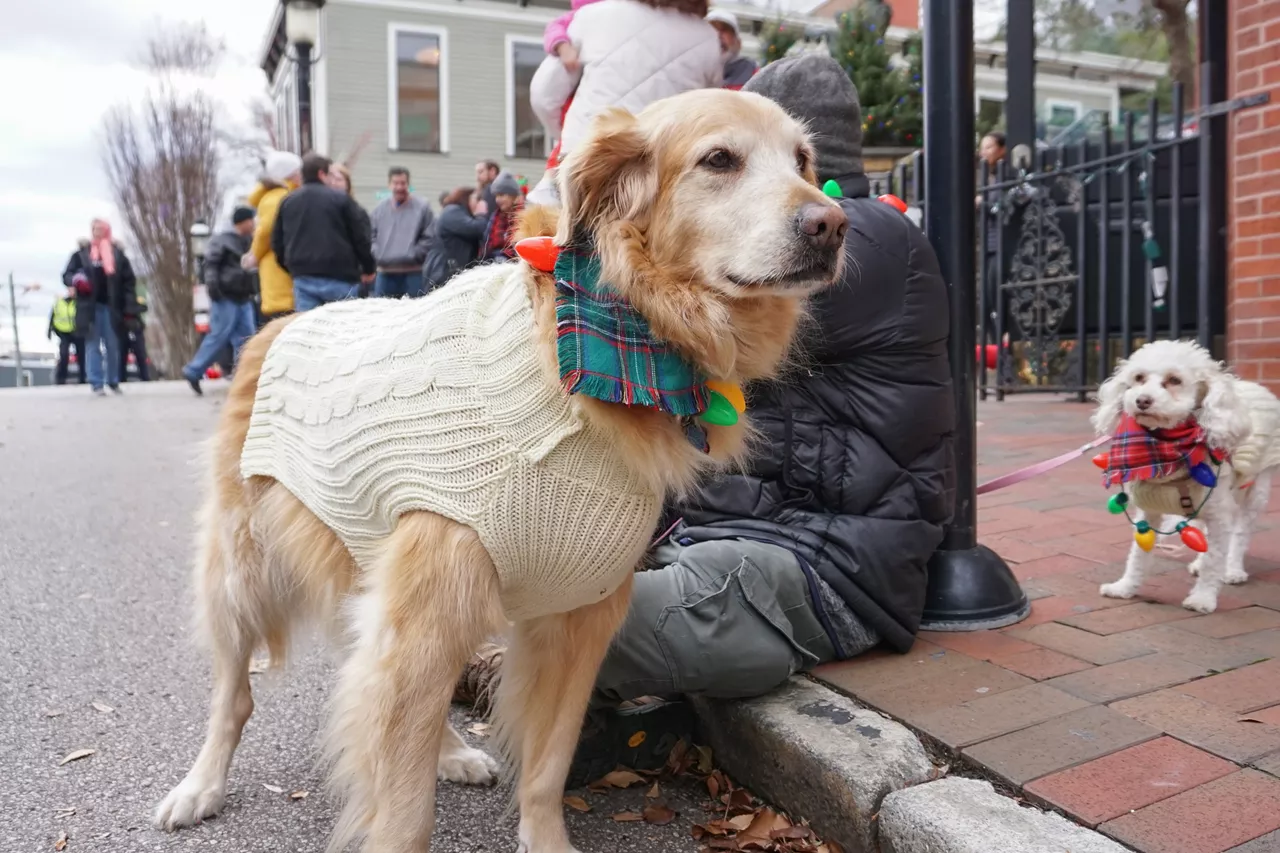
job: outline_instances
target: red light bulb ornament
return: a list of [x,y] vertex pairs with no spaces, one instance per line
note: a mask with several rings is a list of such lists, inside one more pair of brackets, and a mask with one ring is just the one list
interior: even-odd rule
[[1203,532],[1185,522],[1180,522],[1177,527],[1182,542],[1191,550],[1200,553],[1207,552],[1208,548],[1207,540]]
[[1098,468],[1105,471],[1109,464],[1109,453],[1103,452],[1092,457],[1092,463]]

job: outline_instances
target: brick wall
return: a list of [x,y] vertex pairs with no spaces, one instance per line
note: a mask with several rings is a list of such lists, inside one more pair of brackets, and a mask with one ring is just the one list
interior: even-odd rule
[[1229,96],[1233,98],[1268,90],[1272,92],[1271,104],[1238,112],[1227,119],[1229,130],[1228,258],[1229,262],[1227,348],[1228,358],[1242,377],[1264,381],[1271,389],[1280,393],[1280,3],[1275,0],[1230,0],[1230,66],[1228,72]]

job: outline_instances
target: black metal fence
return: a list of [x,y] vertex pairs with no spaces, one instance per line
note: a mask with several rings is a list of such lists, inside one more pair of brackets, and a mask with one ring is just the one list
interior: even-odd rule
[[[1227,273],[1225,261],[1207,262],[1225,258],[1225,232],[1203,191],[1205,178],[1224,183],[1226,174],[1214,174],[1207,135],[1214,131],[1211,118],[1264,102],[1266,96],[1213,105],[1187,121],[1180,87],[1174,86],[1172,115],[1161,116],[1153,99],[1144,117],[1126,112],[1118,128],[1104,121],[1096,131],[1068,146],[1040,147],[1020,169],[1002,161],[993,174],[982,164],[973,212],[978,218],[976,257],[978,390],[982,397],[1020,392],[1074,393],[1081,401],[1109,375],[1116,362],[1147,341],[1162,338],[1197,338],[1221,357],[1224,346]],[[923,211],[923,159],[917,154],[876,183],[875,191],[893,193]]]

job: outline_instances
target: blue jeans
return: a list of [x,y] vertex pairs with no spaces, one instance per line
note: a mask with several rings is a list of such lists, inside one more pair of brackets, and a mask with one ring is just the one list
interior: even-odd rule
[[212,301],[210,309],[210,327],[193,359],[181,371],[188,380],[200,380],[225,346],[231,345],[234,358],[238,359],[240,349],[246,340],[255,333],[255,320],[252,302],[238,303],[225,299]]
[[403,297],[415,298],[423,295],[425,291],[424,280],[421,271],[409,272],[381,272],[377,273],[374,288],[374,295],[378,297],[398,298]]
[[325,278],[311,277],[295,277],[293,281],[294,291],[294,310],[299,313],[316,308],[329,303],[358,297],[358,284]]
[[[112,314],[108,305],[95,303],[92,328],[85,340],[87,351],[87,371],[89,383],[94,390],[101,389],[105,384],[114,387],[120,383],[120,360],[118,339],[112,323]],[[104,365],[106,373],[104,378]]]

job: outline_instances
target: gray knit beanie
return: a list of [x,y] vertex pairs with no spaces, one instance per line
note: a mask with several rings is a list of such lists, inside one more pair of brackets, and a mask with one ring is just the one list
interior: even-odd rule
[[742,88],[773,100],[795,118],[807,124],[817,156],[818,183],[864,173],[862,154],[862,117],[856,89],[843,68],[829,55],[813,52],[770,63],[753,76]]
[[518,182],[514,175],[505,171],[500,173],[496,179],[491,184],[490,189],[493,195],[506,195],[519,197],[522,193]]

